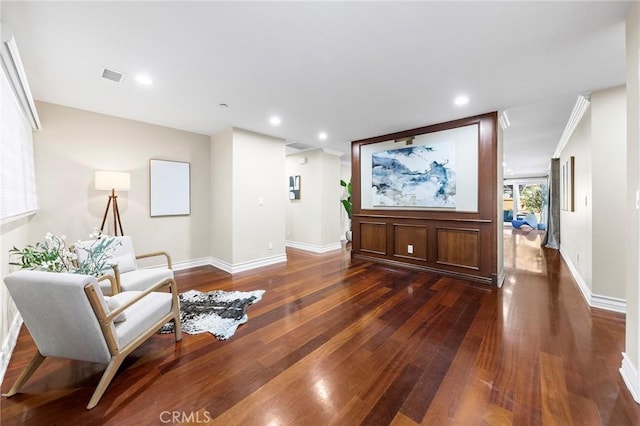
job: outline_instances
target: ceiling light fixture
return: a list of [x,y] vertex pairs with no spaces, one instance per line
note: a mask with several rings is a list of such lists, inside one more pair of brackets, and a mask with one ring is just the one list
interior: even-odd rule
[[454,101],[455,105],[460,106],[465,105],[469,102],[469,98],[468,97],[464,95],[459,95],[461,96],[456,97]]
[[141,75],[137,75],[135,79],[136,79],[137,82],[143,85],[149,85],[153,84],[153,82],[151,78],[149,76],[140,74]]
[[281,120],[280,117],[274,116],[272,116],[269,120],[269,121],[272,125],[277,126],[281,124]]
[[328,136],[326,132],[321,132],[318,134],[318,138],[321,140],[326,140]]

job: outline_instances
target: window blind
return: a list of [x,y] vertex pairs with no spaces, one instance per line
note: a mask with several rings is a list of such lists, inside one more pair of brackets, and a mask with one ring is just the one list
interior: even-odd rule
[[[17,52],[13,38],[10,39],[11,45],[5,39],[6,32],[3,31],[2,58],[0,69],[0,215],[0,221],[5,222],[35,211],[38,207],[37,202],[33,148],[33,126],[17,93],[21,93],[23,98],[27,97],[33,107],[33,103]],[[15,50],[15,54],[11,55],[11,50]],[[37,123],[37,114],[35,118]]]

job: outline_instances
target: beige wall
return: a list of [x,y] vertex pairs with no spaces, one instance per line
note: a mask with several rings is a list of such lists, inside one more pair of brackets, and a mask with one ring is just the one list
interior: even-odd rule
[[227,129],[211,136],[211,158],[210,162],[211,168],[210,196],[211,204],[211,234],[210,238],[211,254],[214,258],[231,265],[233,262],[232,241],[233,243],[232,221],[233,179],[233,129]]
[[625,300],[625,258],[621,254],[619,249],[620,241],[624,241],[628,231],[622,226],[610,226],[624,216],[626,201],[626,92],[625,85],[613,88],[594,92],[591,96],[591,114],[592,128],[591,133],[592,165],[591,170],[593,203],[592,204],[592,234],[593,254],[592,293]]
[[640,381],[637,376],[640,366],[640,352],[639,347],[640,319],[638,313],[640,306],[639,300],[640,296],[638,267],[640,260],[638,245],[640,241],[638,233],[640,219],[638,211],[635,207],[636,192],[640,187],[640,176],[638,172],[640,168],[639,145],[640,132],[638,119],[640,112],[639,108],[640,88],[639,80],[640,70],[639,58],[640,40],[640,5],[634,1],[627,14],[626,23],[626,60],[627,66],[626,77],[627,99],[627,148],[626,152],[627,170],[626,180],[627,184],[625,218],[620,220],[624,225],[627,237],[623,248],[626,255],[625,280],[626,299],[627,303],[625,359],[630,363],[636,375],[633,379],[635,392],[640,392]]
[[620,226],[610,226],[623,217],[626,207],[626,90],[623,86],[592,92],[590,106],[562,152],[560,160],[562,167],[571,156],[575,157],[575,182],[574,193],[575,211],[561,211],[561,251],[566,261],[574,271],[577,280],[589,302],[593,306],[624,310],[624,302],[627,297],[625,289],[625,257],[620,254],[619,246],[628,236],[627,228]]
[[[131,191],[117,193],[124,233],[133,237],[137,252],[141,253],[160,250],[168,251],[175,262],[189,261],[209,256],[209,237],[210,233],[209,214],[209,137],[168,128],[47,103],[38,102],[37,106],[43,129],[34,135],[34,148],[37,188],[40,209],[29,225],[29,241],[33,243],[42,239],[46,232],[65,234],[70,242],[87,238],[92,229],[100,226],[106,205],[108,193],[94,189],[94,172],[99,169],[131,172]],[[149,217],[149,174],[148,163],[151,158],[190,162],[191,177],[191,214],[187,216],[161,217]],[[108,220],[108,232],[112,234],[112,221]]]
[[340,203],[341,189],[339,182],[341,178],[340,158],[318,149],[288,156],[286,164],[287,176],[301,175],[301,200],[287,201],[287,216],[286,233],[288,244],[294,247],[306,248],[312,251],[321,252],[339,247],[340,238],[344,238],[344,232],[341,232],[341,213],[342,207]]
[[233,197],[232,218],[233,240],[233,265],[281,256],[285,258],[285,224],[286,218],[287,182],[285,172],[286,149],[284,140],[239,129],[233,129]]
[[[575,211],[560,210],[560,232],[561,250],[567,262],[573,264],[584,284],[592,293],[592,214],[591,201],[592,197],[591,178],[591,110],[589,109],[584,115],[562,152],[560,158],[560,169],[568,161],[571,156],[575,157],[575,185],[574,189]],[[585,197],[589,202],[585,205]]]
[[[16,308],[8,293],[6,286],[2,283],[0,287],[0,381],[2,381],[19,329],[20,319]],[[22,247],[29,243],[28,232],[29,218],[23,218],[0,225],[0,247],[1,253],[0,276],[2,280],[9,273],[19,268],[8,265],[9,259],[8,252],[13,246]]]

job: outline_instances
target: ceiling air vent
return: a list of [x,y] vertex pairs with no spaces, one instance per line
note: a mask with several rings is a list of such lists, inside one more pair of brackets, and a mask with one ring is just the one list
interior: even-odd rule
[[105,68],[104,69],[102,75],[103,78],[119,83],[124,78],[124,74],[121,73],[116,71]]

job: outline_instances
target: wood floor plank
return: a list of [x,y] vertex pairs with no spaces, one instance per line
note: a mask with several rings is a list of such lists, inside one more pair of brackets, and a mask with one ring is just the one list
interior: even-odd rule
[[[229,341],[219,341],[209,334],[187,335],[176,345],[172,335],[154,335],[127,358],[98,405],[91,411],[84,409],[102,373],[104,365],[47,358],[18,396],[0,399],[1,425],[166,424],[160,416],[179,416],[169,423],[229,425],[435,425],[640,425],[640,409],[626,389],[618,371],[624,346],[625,316],[587,307],[566,264],[556,251],[540,248],[540,233],[505,230],[506,281],[501,289],[450,277],[350,258],[349,248],[320,255],[292,249],[287,251],[288,262],[232,275],[208,266],[175,272],[179,290],[266,290],[262,300],[247,309],[249,319]],[[1,387],[6,392],[34,353],[34,343],[23,326]]]

